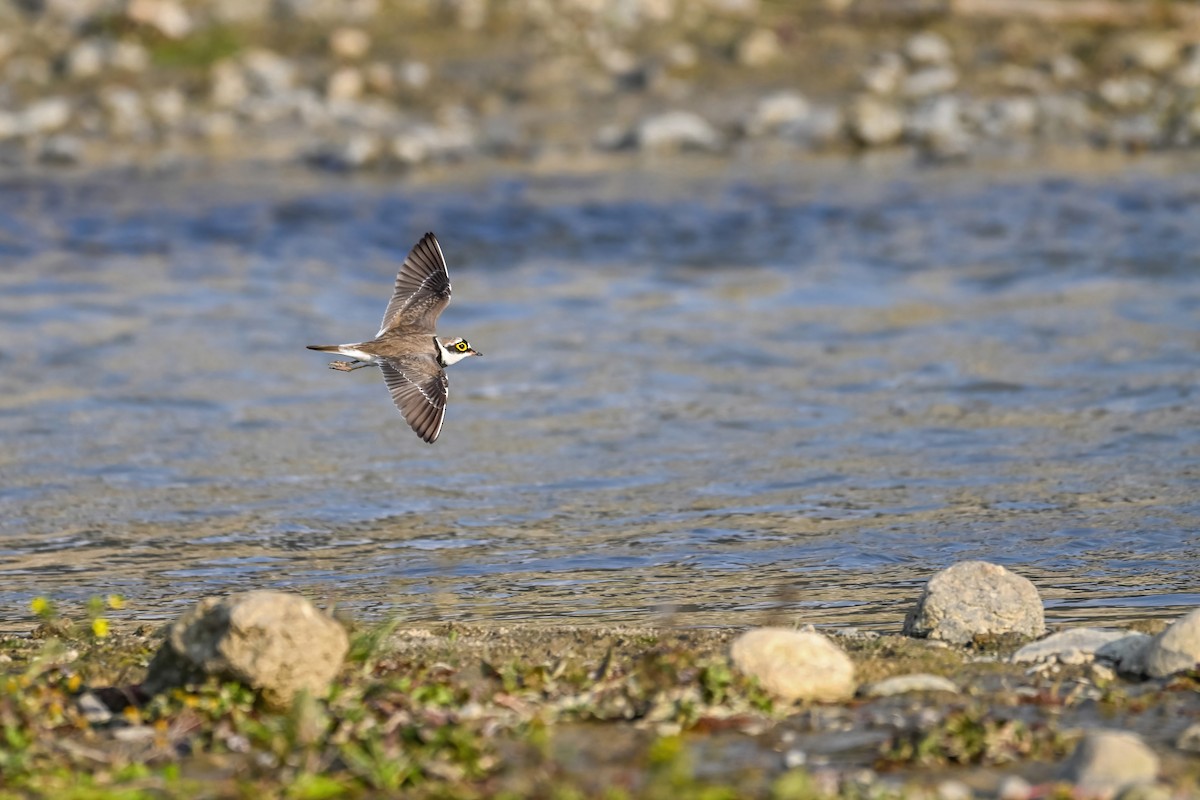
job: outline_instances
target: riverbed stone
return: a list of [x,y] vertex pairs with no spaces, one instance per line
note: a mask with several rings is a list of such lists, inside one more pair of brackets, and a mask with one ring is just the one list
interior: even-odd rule
[[835,701],[850,698],[854,693],[854,665],[844,651],[824,635],[781,628],[761,628],[740,635],[731,645],[731,659],[735,667],[744,674],[756,678],[765,689],[785,701]]
[[1043,605],[1036,588],[1028,579],[1013,573],[999,565],[981,561],[964,561],[943,570],[932,577],[904,623],[904,633],[911,636],[939,639],[954,644],[966,644],[981,636],[1013,635],[1035,637],[1045,632]]
[[1144,670],[1146,675],[1156,678],[1165,677],[1186,670],[1195,668],[1200,662],[1200,607],[1190,612],[1153,638],[1144,651]]
[[738,43],[736,54],[738,62],[744,66],[752,68],[759,68],[767,66],[779,60],[782,55],[782,48],[778,35],[771,28],[757,28]]
[[896,105],[888,101],[868,95],[859,97],[851,106],[848,113],[847,123],[851,135],[860,143],[867,146],[882,146],[897,142],[903,134],[905,125],[904,115]]
[[745,132],[751,136],[760,136],[778,132],[783,128],[800,124],[810,112],[810,105],[804,96],[796,92],[786,91],[767,95],[760,99],[752,111],[744,126]]
[[907,75],[901,83],[900,90],[903,95],[910,98],[919,98],[946,93],[953,89],[959,81],[959,76],[956,70],[948,66],[941,66],[922,69]]
[[873,93],[881,95],[888,95],[894,93],[898,88],[906,73],[905,61],[896,52],[884,51],[874,56],[871,63],[862,73],[860,78],[864,88]]
[[1041,640],[1027,644],[1014,653],[1009,659],[1015,663],[1028,663],[1050,661],[1075,665],[1090,662],[1096,657],[1096,652],[1106,645],[1129,636],[1127,631],[1084,627],[1065,630],[1053,634]]
[[924,673],[916,673],[891,677],[863,687],[860,692],[863,696],[872,697],[886,697],[895,695],[916,692],[938,692],[959,693],[960,689],[953,681],[941,676]]
[[1075,784],[1084,792],[1092,795],[1111,796],[1131,787],[1152,783],[1157,778],[1160,765],[1158,757],[1137,734],[1125,731],[1109,730],[1098,730],[1087,733],[1061,768],[1060,777]]
[[254,591],[204,599],[170,626],[167,639],[152,660],[145,686],[152,693],[199,680],[211,675],[240,682],[254,689],[272,706],[286,706],[303,690],[319,696],[326,693],[348,650],[348,637],[343,627],[299,595],[273,591]]
[[642,120],[638,125],[636,131],[636,142],[641,149],[653,151],[690,150],[714,150],[720,147],[722,142],[721,136],[709,122],[699,115],[689,111],[676,110],[650,116]]
[[1190,725],[1179,734],[1175,744],[1176,748],[1182,751],[1192,753],[1200,753],[1200,721]]
[[953,53],[949,42],[937,32],[925,31],[914,35],[905,42],[904,53],[907,58],[915,64],[926,66],[931,65],[944,65],[950,63],[953,58]]

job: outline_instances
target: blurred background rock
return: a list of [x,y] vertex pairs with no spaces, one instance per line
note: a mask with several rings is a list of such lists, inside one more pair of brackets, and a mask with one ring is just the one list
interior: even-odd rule
[[1200,4],[1111,0],[773,0],[0,0],[0,161],[7,165],[115,164],[214,159],[297,162],[333,169],[404,169],[451,159],[504,159],[565,168],[593,164],[630,152],[680,152],[740,156],[899,147],[927,160],[958,159],[1034,146],[1143,149],[1193,147],[1200,139]]

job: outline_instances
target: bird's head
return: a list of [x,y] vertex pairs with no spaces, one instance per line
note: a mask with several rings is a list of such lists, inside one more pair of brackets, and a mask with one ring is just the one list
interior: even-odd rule
[[439,343],[442,349],[442,357],[446,365],[453,364],[469,356],[482,356],[482,353],[474,349],[466,339],[460,337]]

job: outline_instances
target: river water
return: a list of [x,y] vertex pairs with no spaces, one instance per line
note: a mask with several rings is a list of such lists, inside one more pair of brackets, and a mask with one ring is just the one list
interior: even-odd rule
[[[930,573],[963,558],[999,561],[1037,583],[1052,621],[1172,616],[1200,603],[1200,171],[1146,160],[1097,171],[1066,168],[913,170],[885,164],[786,164],[756,172],[708,162],[595,175],[479,175],[369,181],[267,171],[3,178],[0,192],[0,629],[29,630],[28,600],[40,594],[71,604],[114,591],[127,597],[127,619],[167,619],[205,595],[252,588],[292,589],[367,617],[704,625],[808,622],[895,630]],[[427,447],[402,423],[375,369],[339,374],[303,345],[368,339],[377,328],[399,260],[426,229],[439,233],[456,291],[439,332],[467,336],[485,355],[450,368],[451,401],[441,441]]]

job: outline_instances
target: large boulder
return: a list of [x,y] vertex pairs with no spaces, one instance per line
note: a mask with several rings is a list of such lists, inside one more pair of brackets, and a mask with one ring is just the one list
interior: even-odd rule
[[906,617],[903,631],[907,635],[945,641],[954,644],[967,644],[979,637],[1011,635],[1030,637],[1041,636],[1045,631],[1043,606],[1037,590],[1029,580],[1013,573],[1001,566],[981,561],[964,561],[943,570],[932,577],[915,606]]
[[763,687],[784,701],[791,702],[800,700],[837,701],[853,696],[855,689],[853,664],[843,650],[826,637],[817,633],[778,628],[763,628],[747,632],[736,639],[731,646],[731,658],[735,667],[744,674],[756,678]]
[[253,591],[222,598],[206,598],[171,625],[166,642],[156,654],[150,666],[146,688],[153,693],[213,676],[238,681],[258,691],[267,703],[277,707],[286,706],[302,691],[324,696],[341,666],[348,649],[348,637],[342,626],[299,595],[270,591]]

